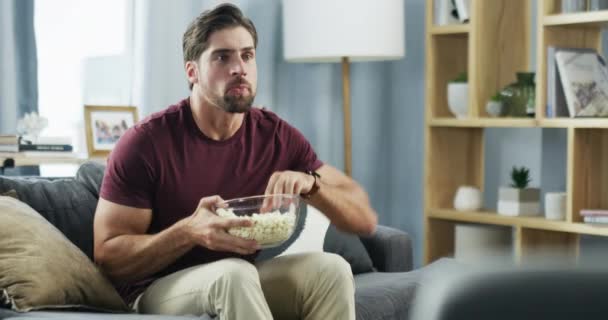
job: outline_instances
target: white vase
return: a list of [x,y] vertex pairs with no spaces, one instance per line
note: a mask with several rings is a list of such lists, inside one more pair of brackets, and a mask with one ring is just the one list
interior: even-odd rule
[[469,88],[468,83],[462,83],[454,82],[448,84],[448,106],[450,110],[456,117],[460,119],[468,117],[469,93]]
[[478,188],[470,186],[462,186],[458,188],[458,189],[454,198],[454,208],[459,211],[476,211],[480,209],[482,205],[482,193]]
[[566,197],[566,193],[562,192],[547,192],[545,196],[545,218],[552,220],[565,220],[566,212],[566,204],[567,206]]
[[498,117],[503,115],[503,103],[500,101],[495,101],[491,100],[487,102],[486,107],[486,112],[490,115],[494,117]]

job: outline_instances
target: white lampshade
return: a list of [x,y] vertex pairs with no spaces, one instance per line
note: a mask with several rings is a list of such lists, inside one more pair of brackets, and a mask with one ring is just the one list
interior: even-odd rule
[[283,0],[283,34],[284,56],[287,61],[294,62],[338,62],[343,57],[347,57],[352,61],[394,60],[405,56],[404,39],[405,30],[404,17],[404,0]]

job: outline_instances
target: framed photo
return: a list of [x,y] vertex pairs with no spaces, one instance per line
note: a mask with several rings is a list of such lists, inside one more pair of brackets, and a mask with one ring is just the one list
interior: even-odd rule
[[132,126],[138,121],[138,117],[137,108],[132,106],[100,106],[84,105],[85,127],[88,152],[90,157],[105,157],[109,154],[125,131]]

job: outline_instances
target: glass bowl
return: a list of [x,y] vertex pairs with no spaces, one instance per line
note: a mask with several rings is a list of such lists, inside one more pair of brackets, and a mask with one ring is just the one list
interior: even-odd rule
[[299,195],[279,194],[255,196],[228,200],[217,205],[214,212],[221,217],[237,217],[240,219],[249,219],[253,221],[253,227],[239,227],[231,228],[227,231],[232,235],[244,238],[256,240],[262,249],[270,248],[278,246],[282,244],[290,238],[294,231],[300,210],[302,202]]

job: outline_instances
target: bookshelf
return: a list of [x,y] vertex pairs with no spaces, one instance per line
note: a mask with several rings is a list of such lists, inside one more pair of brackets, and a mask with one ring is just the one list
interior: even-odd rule
[[[426,25],[426,73],[424,211],[424,262],[429,263],[441,257],[454,255],[455,226],[464,223],[510,228],[513,232],[513,259],[520,262],[538,248],[553,247],[575,259],[579,257],[581,235],[608,236],[608,227],[599,227],[583,223],[579,211],[584,208],[608,208],[608,119],[596,118],[545,118],[546,92],[546,54],[548,46],[560,46],[593,48],[601,52],[601,28],[608,25],[608,11],[601,11],[561,14],[560,0],[537,0],[537,23],[532,29],[530,4],[528,0],[471,0],[471,21],[466,25],[433,26],[433,0],[427,0]],[[509,217],[486,211],[464,212],[453,210],[453,198],[458,187],[462,185],[476,186],[484,192],[498,192],[484,189],[485,160],[484,155],[485,128],[561,128],[567,131],[566,168],[562,174],[566,179],[567,212],[565,221],[548,220],[543,217]],[[536,114],[534,118],[492,118],[485,112],[485,104],[495,92],[512,82],[517,71],[530,70],[529,52],[531,29],[536,33]],[[447,83],[463,71],[468,71],[469,95],[468,118],[458,120],[450,112],[447,103]]]

